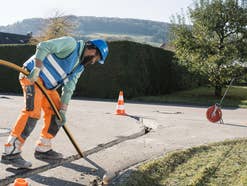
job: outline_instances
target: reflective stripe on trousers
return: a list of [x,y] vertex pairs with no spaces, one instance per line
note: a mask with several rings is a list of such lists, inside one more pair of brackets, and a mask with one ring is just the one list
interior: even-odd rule
[[[24,78],[20,79],[20,83],[22,87],[23,93],[24,94],[25,106],[22,110],[11,132],[11,135],[16,137],[23,143],[24,143],[26,139],[30,134],[35,126],[37,120],[40,119],[41,113],[41,108],[44,112],[44,114],[43,127],[40,136],[49,139],[51,139],[56,136],[57,132],[59,131],[59,127],[58,126],[55,122],[55,114],[52,108],[46,98],[36,84],[32,84],[28,79],[24,77]],[[60,97],[57,91],[55,90],[48,90],[46,91],[58,109],[60,106]],[[39,77],[38,81],[42,84],[42,80]],[[31,121],[36,121],[34,122],[29,122]]]

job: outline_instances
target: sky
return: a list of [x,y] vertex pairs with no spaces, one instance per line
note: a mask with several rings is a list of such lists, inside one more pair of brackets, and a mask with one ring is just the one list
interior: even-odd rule
[[170,22],[171,16],[182,11],[186,12],[188,7],[193,6],[193,0],[36,0],[5,0],[1,2],[0,13],[0,26],[5,26],[27,18],[47,18],[55,16],[56,11],[60,12],[64,15],[88,16],[105,17],[132,18],[166,22]]

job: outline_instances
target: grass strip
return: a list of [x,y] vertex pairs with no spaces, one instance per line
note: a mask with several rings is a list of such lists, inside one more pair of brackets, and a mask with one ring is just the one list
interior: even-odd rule
[[[187,104],[192,105],[209,106],[220,102],[221,98],[221,97],[218,98],[214,96],[214,88],[212,87],[201,87],[197,88],[194,88],[194,89],[176,92],[169,94],[157,96],[149,96],[133,98],[132,100],[138,101],[151,102],[160,103]],[[229,90],[222,104],[223,107],[227,106],[228,107],[234,107],[247,108],[247,87],[243,86],[232,86]],[[222,96],[225,91],[227,87],[225,87],[222,91]]]
[[209,180],[215,173],[218,168],[219,170],[220,165],[228,156],[234,147],[235,146],[229,145],[229,150],[225,151],[223,151],[222,156],[217,156],[219,157],[215,158],[207,164],[193,177],[188,185],[194,186],[198,186],[206,184]]
[[175,186],[184,185],[223,185],[246,185],[247,181],[247,139],[243,139],[227,140],[226,141],[205,145],[168,153],[163,157],[150,161],[139,166],[137,170],[132,172],[128,178],[117,185],[126,186],[134,186],[141,185],[145,186],[177,185]]

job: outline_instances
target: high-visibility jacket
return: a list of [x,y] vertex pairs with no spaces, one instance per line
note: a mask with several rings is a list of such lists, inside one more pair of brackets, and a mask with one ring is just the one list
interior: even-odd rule
[[[43,61],[43,67],[41,71],[40,76],[43,81],[44,85],[47,89],[54,89],[61,85],[65,84],[70,80],[77,74],[82,72],[84,70],[84,66],[82,64],[74,65],[78,62],[77,61],[80,56],[79,52],[80,48],[80,43],[78,42],[76,47],[72,53],[68,56],[66,58],[62,58],[62,59],[58,57],[54,54],[49,54]],[[25,62],[23,66],[29,70],[30,71],[34,68],[34,64],[35,64],[34,60],[34,56],[33,55],[30,59]]]
[[[60,59],[64,59],[68,57],[72,53],[75,51],[78,41],[80,44],[80,55],[83,55],[83,52],[85,45],[84,41],[81,40],[77,41],[72,37],[68,36],[63,37],[49,40],[41,42],[37,45],[37,48],[34,57],[42,61],[50,54],[54,55]],[[68,82],[64,82],[64,86],[62,87],[61,98],[61,102],[65,104],[68,104],[72,96],[75,89],[80,76],[81,76],[82,72],[80,73],[76,73],[73,78],[71,78]],[[78,56],[77,62],[75,66],[80,63],[80,59]]]

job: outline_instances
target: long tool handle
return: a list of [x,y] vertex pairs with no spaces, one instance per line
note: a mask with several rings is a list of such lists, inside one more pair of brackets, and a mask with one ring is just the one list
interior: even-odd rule
[[[46,90],[42,84],[38,82],[35,82],[35,83],[40,89],[47,99],[54,111],[56,115],[59,119],[59,120],[63,120],[62,119],[58,110],[53,102],[49,96],[46,92]],[[2,65],[8,67],[24,74],[24,75],[28,75],[29,73],[29,72],[17,65],[13,63],[3,60],[0,59],[0,65]],[[80,149],[78,145],[74,139],[71,133],[67,127],[65,126],[67,125],[63,125],[63,128],[68,137],[77,151],[81,157],[84,157],[83,153]]]
[[219,105],[221,106],[224,99],[227,93],[232,85],[232,84],[235,79],[236,78],[232,78],[229,85],[224,93],[224,94],[221,100],[220,101]]

